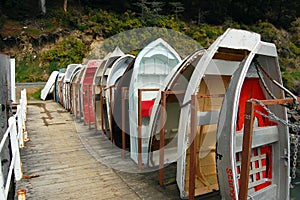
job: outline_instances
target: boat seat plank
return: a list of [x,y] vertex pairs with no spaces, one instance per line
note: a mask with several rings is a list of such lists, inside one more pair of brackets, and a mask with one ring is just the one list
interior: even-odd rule
[[[278,127],[276,126],[268,126],[266,127],[258,127],[254,128],[253,134],[252,147],[253,148],[276,142],[279,140],[278,129]],[[241,152],[242,150],[243,136],[243,132],[241,131],[237,131],[236,134],[236,152]]]
[[198,126],[213,124],[217,124],[218,122],[219,116],[219,112],[221,111],[217,110],[213,110],[209,111],[200,111],[202,112],[198,111],[197,113],[198,119]]
[[277,195],[278,186],[275,184],[271,184],[271,185],[258,191],[254,192],[254,190],[252,193],[249,189],[249,194],[247,194],[253,198],[251,199],[277,199],[276,195]]

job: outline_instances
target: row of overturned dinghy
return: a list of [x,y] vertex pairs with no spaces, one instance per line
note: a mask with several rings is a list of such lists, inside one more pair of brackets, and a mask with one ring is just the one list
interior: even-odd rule
[[[55,90],[55,99],[85,123],[103,132],[116,145],[126,151],[130,151],[130,157],[140,168],[159,168],[160,184],[163,185],[164,166],[170,163],[177,162],[177,173],[176,178],[181,198],[203,195],[216,192],[222,199],[239,199],[241,170],[245,106],[249,99],[265,100],[270,99],[281,99],[285,98],[283,90],[273,83],[282,84],[281,74],[275,45],[261,41],[259,34],[241,30],[229,29],[207,49],[197,50],[182,60],[173,48],[161,39],[155,40],[142,49],[136,57],[123,53],[118,47],[103,59],[91,60],[85,65],[69,65],[66,70],[59,72],[53,72],[41,95],[44,100],[48,91]],[[269,112],[273,113],[284,121],[287,121],[286,109],[280,105],[266,107],[256,106],[253,135],[250,160],[249,183],[247,193],[249,198],[256,199],[288,199],[290,182],[289,141],[288,129],[284,124],[268,119]]]

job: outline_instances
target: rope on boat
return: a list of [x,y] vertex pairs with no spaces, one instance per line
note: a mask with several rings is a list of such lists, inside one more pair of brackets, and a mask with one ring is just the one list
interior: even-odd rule
[[[273,83],[281,89],[285,91],[287,93],[294,99],[294,103],[295,105],[299,105],[298,99],[296,95],[294,95],[291,91],[286,88],[281,84],[278,82],[267,72],[265,70],[256,59],[252,62],[254,62],[254,65],[260,69]],[[274,97],[272,96],[276,97],[273,94],[270,96]],[[259,78],[262,80],[264,80],[261,77]],[[259,72],[258,75],[260,76]],[[265,88],[265,85],[264,86]]]
[[270,90],[265,82],[265,81],[262,76],[261,73],[261,71],[259,67],[257,66],[259,65],[257,61],[254,61],[254,63],[258,76],[261,81],[262,84],[264,88],[267,92],[273,99],[277,99],[277,98]]

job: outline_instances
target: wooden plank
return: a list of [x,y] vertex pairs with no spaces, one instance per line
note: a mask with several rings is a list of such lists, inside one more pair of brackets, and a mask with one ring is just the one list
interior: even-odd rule
[[218,52],[214,55],[213,59],[218,59],[230,61],[242,61],[249,53],[248,51],[239,49],[231,49],[219,47]]
[[[292,98],[288,98],[284,99],[280,99],[266,100],[259,100],[265,105],[274,105],[283,104],[294,103],[294,99]],[[298,96],[298,101],[300,101],[300,99]],[[260,104],[256,103],[254,104],[258,105]]]
[[142,167],[142,93],[144,92],[159,91],[159,89],[153,88],[141,88],[143,89],[138,89],[138,165],[140,170]]
[[253,130],[254,114],[254,109],[255,103],[251,101],[247,101],[246,103],[245,118],[244,127],[243,144],[242,151],[241,170],[241,174],[239,192],[239,200],[247,200],[248,198],[249,175],[250,169],[250,159],[252,147],[252,134]]
[[159,182],[162,187],[164,184],[164,149],[165,131],[166,113],[166,92],[162,91],[161,92],[161,103],[160,118],[161,116],[160,123],[161,123],[160,138],[159,161]]
[[104,99],[103,98],[103,87],[102,85],[98,86],[100,87],[100,110],[101,118],[101,122],[102,136],[104,136],[104,118],[103,103]]
[[92,85],[93,88],[92,89],[93,92],[92,93],[94,94],[92,98],[93,98],[93,107],[94,121],[95,133],[97,133],[97,120],[96,113],[97,115],[96,110],[96,94],[95,93],[97,85]]
[[148,92],[155,91],[159,91],[159,89],[153,88],[141,88],[143,89],[138,89],[143,92],[147,92],[148,90]]
[[113,86],[111,86],[109,87],[110,97],[110,101],[109,103],[110,109],[109,113],[110,117],[109,115],[110,125],[110,131],[111,143],[113,143],[113,132],[112,128],[113,118],[113,114],[112,109],[113,111],[113,105],[112,96],[113,88],[115,88],[114,84]]
[[173,90],[169,90],[164,92],[168,95],[174,95],[181,94],[185,94],[186,90],[179,90],[175,91]]
[[126,148],[126,143],[125,128],[125,101],[126,97],[125,93],[127,92],[128,88],[129,87],[122,87],[122,95],[121,93],[122,100],[121,98],[122,104],[122,155],[125,156]]
[[139,169],[142,169],[142,140],[141,136],[142,132],[142,89],[138,89],[138,165]]
[[190,143],[190,162],[189,181],[189,199],[192,200],[194,199],[195,193],[195,180],[196,162],[196,143],[195,139],[197,128],[197,105],[197,97],[196,95],[192,95],[191,100],[191,131],[189,139]]
[[213,56],[213,59],[216,59],[230,61],[241,61],[246,57],[243,55],[229,53],[219,52],[217,53]]
[[90,113],[91,115],[90,110],[90,102],[91,104],[90,99],[90,94],[91,96],[90,91],[90,84],[87,84],[87,88],[88,92],[87,90],[88,106],[87,105],[88,113],[88,125],[90,130],[91,128],[91,118]]

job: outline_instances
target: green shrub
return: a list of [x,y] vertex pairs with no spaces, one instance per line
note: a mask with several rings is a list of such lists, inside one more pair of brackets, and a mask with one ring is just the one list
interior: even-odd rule
[[74,36],[71,36],[57,43],[54,48],[43,53],[41,57],[41,62],[42,62],[44,66],[42,67],[48,72],[50,72],[57,69],[66,67],[68,64],[75,63],[81,63],[84,57],[86,56],[87,50],[83,42],[79,39]]

